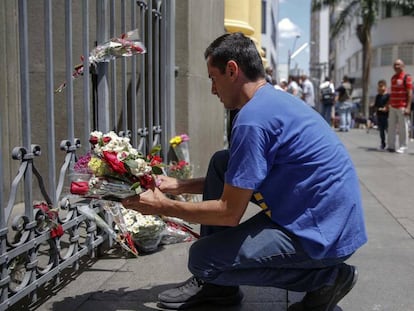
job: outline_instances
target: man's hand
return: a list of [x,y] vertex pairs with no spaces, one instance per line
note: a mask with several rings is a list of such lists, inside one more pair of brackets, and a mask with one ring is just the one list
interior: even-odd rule
[[158,175],[157,178],[156,182],[157,186],[162,192],[174,195],[178,195],[182,193],[179,189],[179,180],[175,178],[164,175]]
[[166,196],[157,188],[153,188],[155,189],[150,189],[138,195],[126,198],[127,199],[122,200],[122,204],[125,208],[135,210],[145,215],[157,215],[162,214],[163,200],[167,200]]

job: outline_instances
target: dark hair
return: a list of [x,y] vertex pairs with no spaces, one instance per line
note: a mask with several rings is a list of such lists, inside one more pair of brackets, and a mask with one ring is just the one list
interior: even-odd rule
[[387,84],[386,80],[382,79],[378,81],[377,85],[382,84],[387,85]]
[[219,69],[221,73],[225,72],[228,61],[232,60],[236,62],[248,79],[255,81],[260,78],[265,78],[265,72],[263,63],[255,44],[252,40],[241,33],[233,33],[229,34],[225,34],[219,37],[212,42],[205,51],[204,55],[205,59],[210,58],[210,64]]

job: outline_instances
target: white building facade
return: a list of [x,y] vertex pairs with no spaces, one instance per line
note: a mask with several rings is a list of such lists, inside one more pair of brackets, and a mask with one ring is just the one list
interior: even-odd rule
[[[394,73],[392,65],[396,59],[402,59],[406,65],[405,71],[414,75],[414,32],[408,30],[413,29],[414,23],[414,16],[404,16],[404,12],[399,9],[391,9],[381,5],[378,22],[373,27],[371,32],[372,38],[372,59],[369,89],[369,94],[371,101],[376,94],[378,80],[385,79],[389,85],[391,77]],[[346,75],[355,79],[353,95],[356,100],[362,96],[361,80],[362,74],[362,46],[357,37],[356,30],[356,26],[360,23],[359,18],[355,17],[351,23],[335,40],[334,62],[334,79],[337,85],[341,81],[343,76]]]

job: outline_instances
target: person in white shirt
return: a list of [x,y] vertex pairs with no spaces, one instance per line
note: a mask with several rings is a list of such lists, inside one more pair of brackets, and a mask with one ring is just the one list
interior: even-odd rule
[[307,76],[308,75],[303,75],[301,76],[302,82],[302,98],[307,104],[313,108],[315,108],[315,103],[314,88],[312,83]]
[[321,111],[322,109],[321,114],[328,124],[332,125],[332,114],[335,101],[335,88],[333,83],[331,82],[329,77],[326,77],[324,82],[320,84],[319,89],[320,89]]

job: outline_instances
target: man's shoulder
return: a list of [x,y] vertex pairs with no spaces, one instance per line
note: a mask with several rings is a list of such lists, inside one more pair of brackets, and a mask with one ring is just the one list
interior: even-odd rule
[[412,83],[412,76],[408,73],[404,72],[404,81],[406,85],[411,85]]

